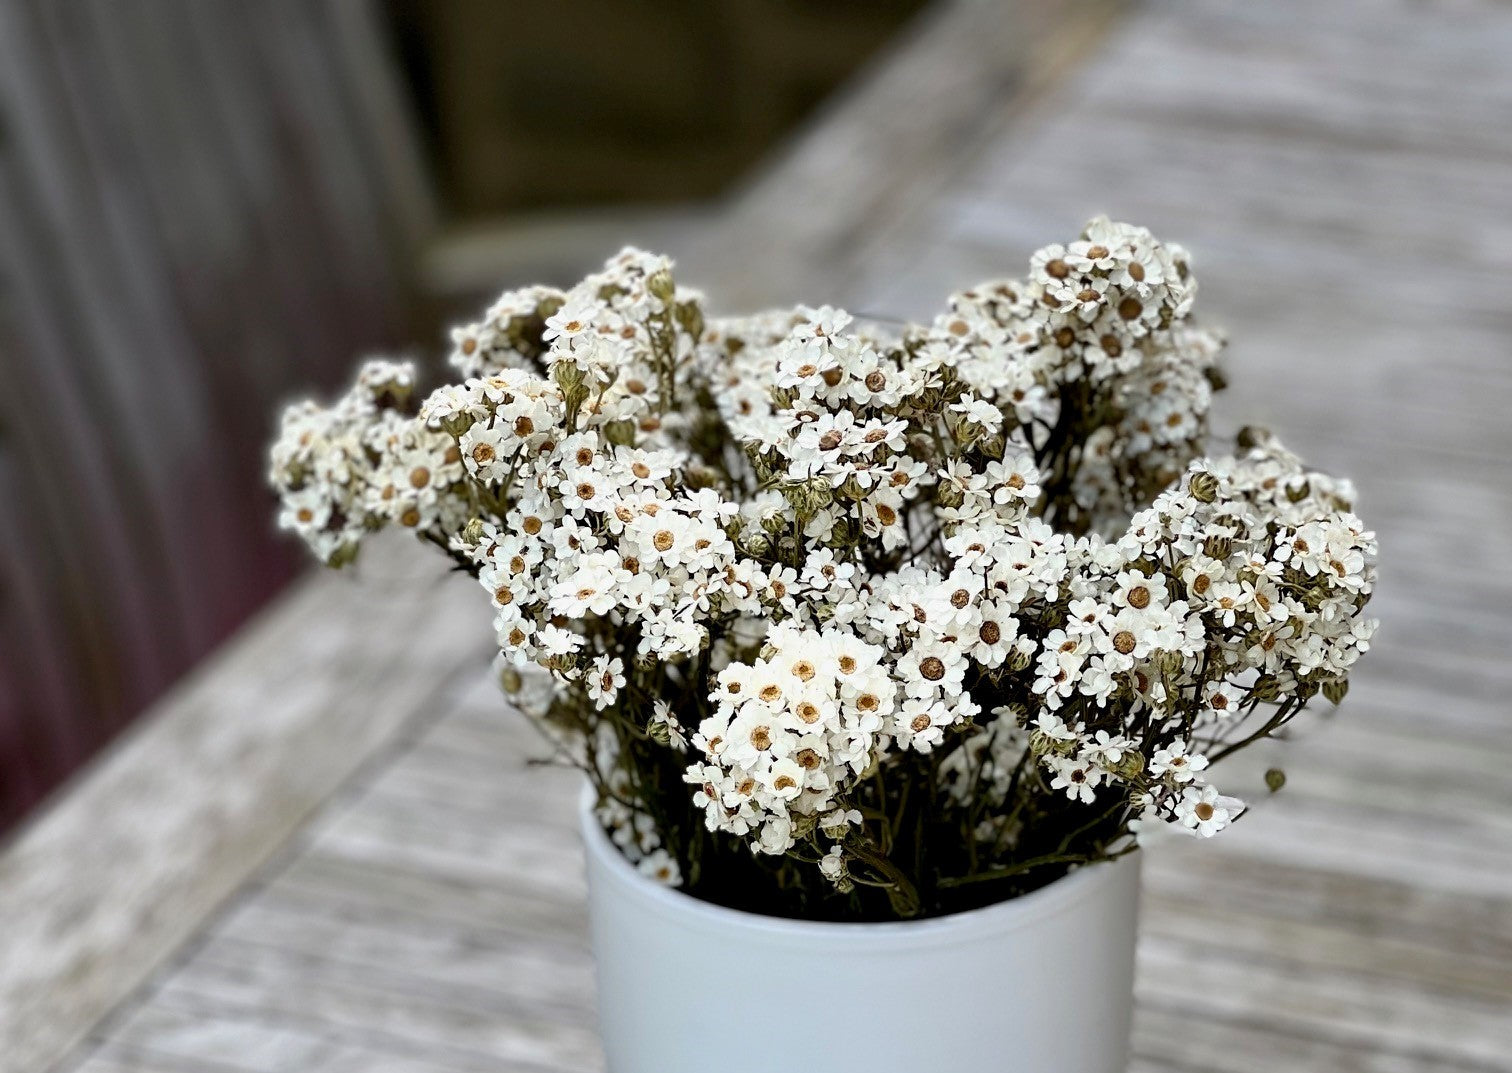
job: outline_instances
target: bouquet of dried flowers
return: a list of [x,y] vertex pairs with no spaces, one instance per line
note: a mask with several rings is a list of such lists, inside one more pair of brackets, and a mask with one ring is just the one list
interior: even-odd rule
[[1319,692],[1337,703],[1376,625],[1361,615],[1373,587],[1375,540],[1353,513],[1349,483],[1311,470],[1264,431],[1245,430],[1232,457],[1203,455],[1221,340],[1189,317],[1196,289],[1186,252],[1140,228],[1096,218],[1077,241],[1036,252],[1027,279],[986,283],[954,296],[933,323],[892,330],[827,307],[714,320],[661,257],[628,249],[567,292],[541,286],[503,294],[481,322],[453,331],[455,382],[419,399],[410,365],[372,360],[336,404],[291,406],[271,456],[282,521],[333,567],[352,561],[365,535],[391,524],[414,530],[477,579],[495,606],[502,681],[559,751],[593,780],[604,825],[643,872],[709,900],[757,911],[825,919],[880,919],[942,913],[1003,899],[1044,884],[1075,865],[1123,855],[1156,828],[1213,836],[1245,810],[1208,780],[1216,761],[1283,728]]

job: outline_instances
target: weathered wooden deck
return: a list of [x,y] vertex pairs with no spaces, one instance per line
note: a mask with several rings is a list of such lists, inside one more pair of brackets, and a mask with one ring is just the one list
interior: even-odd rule
[[[1172,1],[1127,13],[1061,81],[991,48],[990,6],[965,5],[939,20],[852,104],[830,116],[683,259],[740,300],[819,296],[863,311],[925,314],[948,288],[1019,268],[1029,252],[1100,210],[1145,224],[1195,251],[1205,317],[1230,327],[1232,389],[1219,403],[1220,423],[1267,422],[1314,462],[1354,475],[1383,549],[1379,639],[1339,717],[1233,771],[1223,785],[1249,792],[1266,763],[1285,766],[1290,785],[1217,844],[1165,846],[1147,862],[1134,1069],[1198,1073],[1512,1071],[1512,393],[1512,6],[1481,1],[1191,4]],[[279,603],[0,858],[0,1069],[34,1073],[345,1073],[598,1070],[570,773],[522,766],[535,742],[484,682],[485,614],[466,583],[428,588],[438,572],[385,546],[359,582],[317,577]],[[890,119],[900,150],[927,145],[936,156],[902,185],[890,171],[867,110]],[[1053,66],[1086,35],[1055,32],[1040,59]],[[865,160],[854,185],[834,182],[834,153]],[[411,584],[397,604],[378,590]],[[910,132],[907,115],[939,125]]]

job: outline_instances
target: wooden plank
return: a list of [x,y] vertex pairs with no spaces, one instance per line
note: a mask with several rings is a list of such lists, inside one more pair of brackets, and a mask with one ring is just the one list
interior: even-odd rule
[[[461,673],[477,673],[490,641],[486,603],[462,579],[442,586],[445,569],[397,534],[398,541],[378,542],[356,578],[324,574],[282,598],[163,702],[152,721],[119,745],[54,810],[39,817],[0,856],[0,916],[9,939],[0,952],[0,1069],[35,1070],[54,1060],[128,993],[328,797],[332,789],[384,748],[410,719],[426,714]],[[365,623],[365,630],[299,630],[294,624],[342,620]]]

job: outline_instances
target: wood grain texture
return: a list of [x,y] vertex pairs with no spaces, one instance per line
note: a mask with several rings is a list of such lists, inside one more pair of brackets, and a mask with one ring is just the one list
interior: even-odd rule
[[[1315,462],[1354,476],[1384,552],[1377,610],[1386,623],[1341,712],[1308,720],[1298,742],[1268,744],[1225,764],[1224,789],[1259,798],[1264,767],[1281,763],[1291,780],[1221,840],[1156,846],[1147,863],[1133,1070],[1139,1073],[1509,1073],[1512,1069],[1512,738],[1506,638],[1512,634],[1512,424],[1512,318],[1503,295],[1512,261],[1511,8],[1497,4],[1278,0],[1261,6],[1148,4],[1026,109],[1009,87],[972,94],[953,128],[974,133],[912,166],[914,182],[888,180],[884,216],[805,249],[803,270],[827,280],[825,297],[860,309],[925,314],[948,288],[1019,270],[1032,249],[1101,210],[1146,224],[1195,250],[1206,317],[1232,330],[1231,391],[1217,403],[1222,428],[1260,419]],[[189,942],[59,1066],[84,1073],[318,1071],[598,1070],[571,773],[524,764],[540,747],[475,666],[443,702],[424,707],[418,692],[367,701],[405,727],[379,761],[361,768],[214,914],[203,904],[181,930]],[[279,618],[289,653],[351,627],[352,608],[308,604]],[[856,145],[815,129],[792,174],[828,175]],[[737,209],[708,246],[741,258],[757,226]],[[790,279],[754,277],[736,297],[777,293]],[[73,985],[63,976],[31,981],[39,993],[68,997]],[[122,800],[84,782],[70,803]],[[988,86],[986,59],[958,58]],[[960,31],[937,23],[919,46]],[[981,32],[982,7],[958,16]],[[376,603],[363,633],[384,630]],[[781,186],[758,195],[781,207]],[[789,190],[796,207],[813,188]]]
[[[141,729],[118,742],[54,807],[21,832],[0,857],[0,1069],[22,1071],[43,1069],[114,1006],[168,953],[196,933],[200,923],[323,802],[333,788],[387,745],[404,725],[445,703],[446,690],[462,668],[476,669],[490,648],[488,614],[464,587],[441,584],[447,572],[401,538],[377,543],[355,576],[321,575],[280,598],[230,645],[176,688]],[[346,619],[341,629],[326,629],[331,615]]]

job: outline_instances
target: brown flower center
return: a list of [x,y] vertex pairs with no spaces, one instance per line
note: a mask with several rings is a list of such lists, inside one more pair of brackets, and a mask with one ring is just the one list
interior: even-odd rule
[[1113,646],[1120,653],[1126,655],[1132,652],[1136,646],[1136,637],[1130,632],[1125,630],[1117,632],[1113,639]]
[[922,660],[919,666],[920,674],[927,680],[934,682],[942,680],[947,670],[942,660],[934,656],[930,656]]

